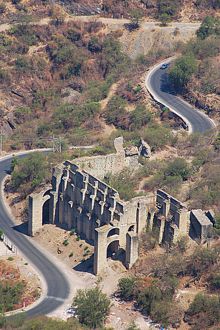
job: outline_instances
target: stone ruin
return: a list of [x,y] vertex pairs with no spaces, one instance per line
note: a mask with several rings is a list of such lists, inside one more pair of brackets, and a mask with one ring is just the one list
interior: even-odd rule
[[153,192],[141,197],[136,197],[127,202],[121,200],[117,191],[102,181],[105,176],[110,173],[116,174],[127,168],[134,170],[139,166],[138,159],[139,151],[136,147],[128,150],[123,148],[123,138],[116,138],[115,143],[116,153],[104,156],[97,156],[80,158],[73,163],[68,161],[54,168],[52,178],[52,186],[39,193],[35,193],[29,196],[29,216],[28,231],[30,236],[34,236],[42,227],[44,223],[50,223],[70,230],[74,228],[80,236],[94,246],[94,259],[93,266],[94,274],[99,274],[105,269],[107,262],[107,256],[122,260],[128,269],[138,260],[139,246],[138,237],[146,226],[153,231],[155,227],[159,229],[159,243],[169,242],[174,244],[180,236],[193,234],[197,238],[204,242],[213,225],[214,218],[211,212],[204,212],[200,210],[189,211],[186,206],[163,191],[158,189],[156,196]]
[[151,229],[158,228],[159,234],[159,243],[176,243],[178,239],[182,236],[189,236],[193,239],[199,241],[197,242],[204,243],[211,235],[212,231],[215,220],[212,211],[192,210],[188,210],[187,206],[183,203],[174,198],[162,190],[157,190],[156,199],[156,211],[154,215],[155,216],[151,216],[151,221],[148,221],[148,227]]

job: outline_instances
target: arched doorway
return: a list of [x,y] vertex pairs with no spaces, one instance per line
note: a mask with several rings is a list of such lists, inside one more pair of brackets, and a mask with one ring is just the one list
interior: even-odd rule
[[113,260],[118,260],[122,262],[123,264],[125,261],[125,254],[126,254],[124,249],[122,248],[120,248],[119,241],[120,240],[114,240],[108,245],[107,250],[107,259],[110,258]]
[[49,224],[49,207],[50,199],[49,199],[43,204],[42,213],[42,222],[43,226],[45,224]]
[[113,258],[111,259],[115,260],[117,259],[117,255],[119,250],[119,240],[116,240],[112,242],[108,245],[107,250],[107,258]]

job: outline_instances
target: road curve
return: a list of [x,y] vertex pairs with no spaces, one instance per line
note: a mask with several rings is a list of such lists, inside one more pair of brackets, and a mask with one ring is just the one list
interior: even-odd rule
[[[32,244],[25,236],[25,235],[13,229],[14,224],[6,210],[3,200],[2,191],[0,191],[0,227],[4,232],[11,242],[13,242],[15,245],[26,257],[39,271],[43,276],[47,286],[47,293],[45,297],[36,305],[32,308],[28,309],[26,313],[28,317],[32,316],[45,315],[52,312],[56,309],[61,306],[68,297],[70,292],[70,287],[68,281],[65,276],[63,272],[59,270],[57,266],[50,261],[46,256],[35,247]],[[0,160],[0,185],[1,185],[7,173],[6,173],[10,168],[12,157]],[[24,156],[18,156],[23,158]]]
[[174,94],[169,86],[168,81],[168,76],[167,69],[160,69],[162,64],[170,62],[174,59],[171,58],[157,65],[152,69],[148,73],[145,82],[146,87],[154,99],[163,105],[167,107],[173,112],[175,113],[184,120],[188,127],[189,133],[196,132],[203,133],[214,128],[215,128],[215,124],[207,115],[195,108],[179,97]]

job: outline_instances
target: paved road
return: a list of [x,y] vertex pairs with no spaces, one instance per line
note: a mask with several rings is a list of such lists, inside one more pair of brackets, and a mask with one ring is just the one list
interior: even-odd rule
[[[53,311],[57,308],[62,305],[64,300],[67,299],[70,291],[70,288],[67,280],[61,271],[45,256],[36,248],[32,245],[30,241],[25,237],[25,235],[13,229],[14,224],[13,223],[4,207],[3,200],[2,196],[0,191],[0,227],[6,235],[17,247],[35,266],[43,275],[47,285],[47,296],[37,305],[31,309],[26,312],[28,316],[45,315]],[[0,185],[6,174],[6,171],[10,170],[10,165],[11,159],[7,160],[0,160]]]
[[154,98],[161,103],[167,107],[171,108],[171,111],[175,112],[182,117],[187,124],[190,132],[197,132],[204,133],[205,131],[213,129],[215,126],[213,121],[206,115],[189,104],[185,102],[185,101],[178,97],[172,92],[168,82],[168,78],[167,69],[164,70],[160,69],[161,64],[156,66],[153,70],[150,71],[146,79],[146,86],[149,91]]

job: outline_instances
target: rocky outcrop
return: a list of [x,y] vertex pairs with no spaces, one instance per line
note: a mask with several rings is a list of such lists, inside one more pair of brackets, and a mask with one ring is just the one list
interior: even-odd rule
[[139,149],[139,155],[144,157],[146,158],[150,158],[151,156],[151,148],[149,144],[145,141],[142,139],[141,138]]

